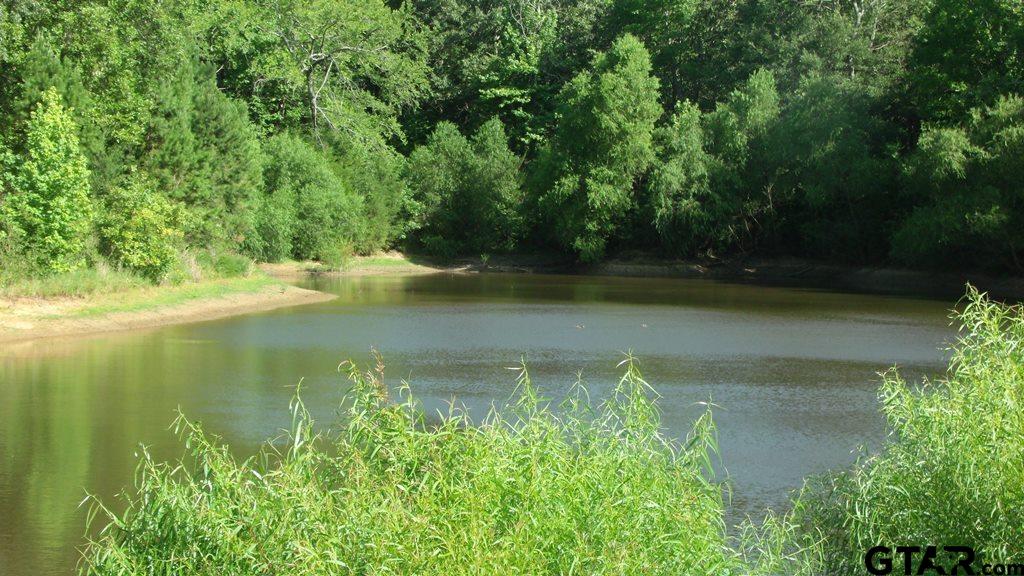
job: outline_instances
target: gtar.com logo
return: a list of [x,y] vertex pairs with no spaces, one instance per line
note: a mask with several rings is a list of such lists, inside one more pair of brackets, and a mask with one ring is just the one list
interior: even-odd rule
[[976,552],[971,546],[897,546],[893,548],[881,545],[870,548],[865,555],[864,564],[869,573],[876,576],[887,576],[895,574],[909,575],[933,575],[948,576],[981,574],[986,575],[1008,576],[1013,575],[1024,576],[1024,564],[1000,563],[984,563],[976,561]]

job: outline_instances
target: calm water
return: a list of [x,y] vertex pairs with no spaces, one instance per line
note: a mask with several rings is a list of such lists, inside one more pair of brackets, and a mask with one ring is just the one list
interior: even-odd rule
[[442,407],[453,398],[478,413],[512,393],[514,373],[504,369],[525,358],[539,387],[555,399],[582,373],[594,398],[607,391],[619,374],[616,364],[630,347],[641,359],[645,376],[661,394],[666,425],[673,436],[684,436],[702,401],[713,399],[724,467],[733,484],[733,517],[782,504],[805,475],[849,464],[858,445],[878,445],[883,427],[875,399],[876,373],[897,363],[909,377],[940,373],[944,365],[943,343],[951,338],[945,302],[722,284],[704,281],[483,274],[332,279],[310,282],[311,287],[340,294],[335,301],[198,324],[92,338],[0,345],[0,575],[66,574],[73,571],[84,530],[84,511],[75,507],[87,491],[110,498],[131,481],[136,445],[144,442],[162,459],[181,453],[169,425],[178,406],[244,454],[288,424],[287,404],[294,384],[303,378],[306,402],[322,420],[330,420],[343,388],[335,367],[348,357],[364,363],[372,346],[384,353],[392,382],[405,378],[430,409]]

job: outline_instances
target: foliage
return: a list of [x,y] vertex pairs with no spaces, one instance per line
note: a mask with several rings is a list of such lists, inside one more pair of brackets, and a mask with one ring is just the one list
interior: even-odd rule
[[779,103],[773,75],[766,71],[759,71],[712,112],[703,115],[694,104],[687,102],[680,104],[668,125],[659,128],[655,133],[658,155],[649,182],[651,201],[654,207],[654,224],[665,247],[671,251],[690,255],[700,248],[717,250],[738,246],[748,239],[751,222],[766,203],[759,191],[746,189],[743,183],[755,180],[746,173],[752,157],[763,155],[763,138],[769,127],[773,126],[779,116]]
[[578,75],[564,87],[560,96],[560,115],[554,141],[541,160],[541,177],[536,191],[541,219],[560,245],[575,252],[582,261],[591,262],[601,258],[616,223],[631,207],[635,181],[653,160],[652,131],[661,111],[658,101],[658,80],[650,75],[649,55],[638,39],[627,34],[616,41],[609,51],[595,57],[591,69]]
[[[335,170],[337,169],[330,159],[312,145],[292,135],[282,134],[271,138],[266,144],[267,162],[264,169],[268,196],[285,195],[294,197],[294,221],[264,222],[267,235],[262,238],[265,243],[275,241],[273,235],[291,234],[291,256],[298,259],[313,259],[322,258],[342,244],[352,244],[360,233],[361,198],[355,195]],[[282,211],[280,215],[285,216],[290,213]]]
[[503,124],[496,118],[484,124],[470,140],[464,137],[452,123],[440,123],[426,144],[417,148],[410,156],[408,167],[409,181],[419,209],[419,229],[417,236],[427,252],[448,258],[458,254],[476,254],[488,250],[508,251],[514,248],[521,231],[519,208],[522,204],[518,175],[519,159],[509,150]]
[[895,232],[892,245],[893,254],[899,261],[937,265],[955,263],[965,267],[987,262],[1020,271],[1019,256],[1024,245],[1020,175],[1024,167],[1024,97],[1000,98],[993,106],[974,110],[967,124],[961,127],[926,127],[921,136],[917,152],[911,157],[908,168],[908,192],[917,206]]
[[925,25],[912,53],[911,93],[923,119],[948,124],[962,121],[971,108],[993,104],[998,97],[1012,93],[1024,93],[1024,8],[1016,0],[991,0],[965,3],[954,0],[934,0],[924,20]]
[[7,253],[0,253],[0,297],[11,298],[76,298],[117,293],[150,286],[152,281],[127,271],[114,269],[102,265],[91,268],[83,268],[61,273],[52,273],[43,275],[33,273],[32,262],[18,262],[18,256]]
[[150,138],[153,143],[147,161],[147,169],[157,175],[165,194],[171,199],[184,203],[193,212],[196,228],[186,231],[190,245],[196,246],[237,246],[248,233],[251,225],[250,211],[254,193],[262,187],[262,163],[259,142],[242,106],[221,93],[210,79],[196,77],[187,65],[180,74],[162,83],[157,100],[157,109],[150,132]]
[[769,137],[767,157],[763,171],[785,218],[784,241],[803,248],[804,253],[817,257],[867,263],[884,257],[889,229],[883,212],[893,207],[885,198],[896,185],[897,166],[877,146],[881,129],[870,111],[871,98],[858,84],[829,77],[811,75],[801,79],[799,96],[790,102]]
[[406,387],[399,388],[402,404],[389,403],[381,369],[363,375],[347,364],[354,385],[347,399],[340,432],[328,438],[317,434],[300,399],[292,401],[293,426],[286,445],[269,444],[258,458],[242,462],[213,442],[199,425],[179,417],[176,426],[192,454],[186,468],[157,463],[144,453],[137,489],[124,514],[113,518],[104,538],[92,544],[82,571],[87,574],[138,574],[159,572],[172,565],[177,573],[256,573],[268,566],[299,574],[334,574],[380,570],[417,574],[628,573],[725,573],[738,562],[725,545],[721,489],[708,480],[715,432],[708,413],[698,420],[684,445],[671,442],[661,435],[658,411],[634,362],[630,361],[612,399],[593,409],[581,387],[557,413],[542,400],[523,369],[513,402],[475,426],[458,408],[429,423]]
[[3,220],[7,222],[9,231],[24,239],[25,246],[38,260],[38,264],[47,271],[64,272],[85,266],[87,238],[92,224],[93,208],[90,196],[89,175],[86,159],[79,145],[76,126],[68,110],[64,107],[56,90],[49,89],[32,113],[26,127],[26,154],[23,162],[11,178],[10,191],[3,203]]
[[960,339],[954,348],[948,374],[939,381],[925,381],[918,390],[906,384],[895,370],[886,373],[879,395],[891,432],[891,439],[877,456],[868,457],[850,471],[829,478],[817,487],[816,498],[807,498],[803,521],[820,529],[829,573],[850,574],[862,572],[864,550],[883,542],[950,542],[974,547],[984,562],[1011,560],[1024,545],[1020,527],[1024,521],[1024,485],[1018,472],[1024,464],[1024,423],[1018,404],[1024,385],[1019,367],[1024,363],[1020,347],[1024,336],[1024,317],[1020,308],[993,304],[973,289],[956,318],[960,325]]
[[99,223],[100,248],[114,264],[155,281],[163,279],[177,258],[177,253],[182,237],[180,226],[184,217],[181,208],[172,204],[158,193],[144,177],[139,176],[130,179],[125,185],[112,189],[105,200],[105,207]]
[[[1018,271],[1018,204],[1004,168],[1014,157],[985,134],[1012,139],[1008,130],[983,128],[979,117],[1013,116],[1008,103],[1024,92],[1020,52],[1024,21],[1018,1],[892,0],[793,2],[781,0],[409,0],[215,0],[203,6],[191,0],[82,0],[74,2],[8,2],[0,6],[0,119],[13,166],[28,159],[30,113],[52,88],[69,111],[94,198],[101,201],[135,172],[153,183],[156,195],[189,209],[180,231],[192,250],[243,251],[260,259],[366,254],[398,246],[446,255],[544,249],[594,262],[613,249],[659,250],[674,257],[713,257],[759,252],[869,264],[940,265],[943,250],[952,250],[956,267]],[[265,161],[261,143],[282,136],[300,139],[314,151],[288,173],[289,187],[263,183],[281,156]],[[928,170],[957,139],[971,142],[964,176]],[[430,163],[438,134],[463,134],[458,161]],[[9,171],[2,194],[10,197],[17,170]],[[83,244],[96,244],[98,230],[84,231]],[[19,249],[39,251],[24,237]]]

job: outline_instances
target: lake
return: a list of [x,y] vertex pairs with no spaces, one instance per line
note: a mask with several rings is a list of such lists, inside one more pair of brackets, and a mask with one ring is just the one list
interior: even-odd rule
[[640,358],[642,373],[659,394],[665,427],[671,436],[683,437],[707,401],[713,402],[721,450],[720,474],[732,485],[730,520],[784,504],[805,476],[850,465],[859,446],[878,446],[885,436],[876,398],[878,372],[897,364],[908,379],[942,374],[947,356],[943,346],[954,337],[947,313],[954,302],[669,279],[497,274],[434,274],[310,279],[301,285],[340,295],[333,301],[202,323],[83,338],[0,344],[0,576],[67,574],[73,571],[85,530],[85,510],[77,506],[88,491],[110,500],[131,482],[140,442],[161,459],[177,458],[183,450],[169,427],[177,407],[245,455],[289,424],[288,401],[300,379],[306,403],[320,422],[330,423],[345,387],[336,367],[345,358],[368,364],[371,346],[383,353],[391,385],[406,379],[429,410],[443,409],[454,400],[479,416],[512,393],[515,373],[505,369],[525,360],[540,391],[555,401],[581,376],[595,400],[606,394],[621,374],[616,365],[628,349]]

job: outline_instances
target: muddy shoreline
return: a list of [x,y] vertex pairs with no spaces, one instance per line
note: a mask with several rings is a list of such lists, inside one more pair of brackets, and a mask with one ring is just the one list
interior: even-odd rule
[[306,275],[292,265],[290,275],[281,276],[293,280],[304,276],[321,274],[345,276],[349,275],[425,273],[437,272],[460,273],[487,272],[702,279],[748,284],[946,299],[958,299],[965,294],[968,282],[994,298],[1015,301],[1024,300],[1024,278],[960,272],[927,271],[880,267],[861,267],[785,258],[747,258],[713,261],[670,260],[644,256],[631,256],[610,259],[599,264],[583,265],[562,259],[541,255],[500,255],[487,258],[462,258],[449,263],[440,263],[424,257],[392,253],[389,257],[403,261],[395,265],[360,268],[337,272],[314,271]]

